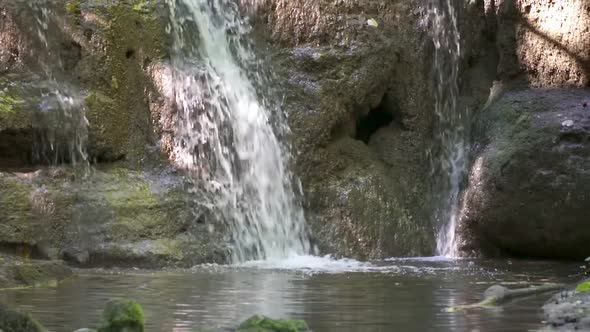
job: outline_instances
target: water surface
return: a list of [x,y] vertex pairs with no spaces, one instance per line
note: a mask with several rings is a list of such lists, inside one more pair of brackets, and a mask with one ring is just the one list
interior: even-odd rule
[[52,288],[0,291],[0,301],[31,313],[52,331],[71,331],[82,327],[95,326],[101,311],[107,301],[114,297],[130,297],[140,302],[146,311],[147,331],[173,331],[222,330],[234,327],[237,322],[257,313],[279,318],[304,318],[314,331],[524,331],[540,329],[542,318],[540,307],[550,295],[543,295],[512,302],[498,309],[482,309],[456,313],[444,312],[446,307],[479,301],[484,290],[492,284],[502,282],[517,288],[527,283],[573,281],[569,275],[577,272],[578,266],[544,262],[492,261],[484,262],[462,261],[447,261],[435,259],[396,259],[370,264],[348,260],[338,261],[322,258],[303,257],[281,262],[251,263],[233,267],[217,266],[203,266],[181,271],[156,272],[133,270],[117,271],[81,270],[78,277]]

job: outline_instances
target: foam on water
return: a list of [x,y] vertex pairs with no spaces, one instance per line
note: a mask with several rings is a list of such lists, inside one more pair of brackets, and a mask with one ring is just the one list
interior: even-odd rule
[[301,272],[312,275],[317,274],[366,273],[415,274],[416,275],[452,272],[462,270],[464,267],[457,266],[454,260],[444,257],[404,258],[391,258],[386,260],[373,262],[365,262],[347,258],[337,259],[330,255],[322,256],[300,255],[294,255],[284,259],[249,261],[231,266],[228,268],[245,268],[257,270],[273,270],[289,272]]
[[356,272],[366,272],[379,270],[382,268],[369,263],[346,258],[340,259],[336,259],[329,255],[323,256],[299,255],[293,255],[284,259],[275,259],[251,261],[236,265],[242,267],[277,270],[296,270],[329,273]]

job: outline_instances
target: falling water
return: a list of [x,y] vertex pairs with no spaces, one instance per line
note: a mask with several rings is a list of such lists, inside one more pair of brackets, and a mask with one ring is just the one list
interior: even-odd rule
[[306,232],[303,212],[295,193],[300,187],[288,167],[290,157],[288,150],[278,139],[289,131],[280,112],[271,112],[270,105],[258,96],[265,77],[259,72],[246,69],[260,65],[246,39],[249,28],[247,21],[241,18],[236,3],[229,0],[168,0],[171,14],[170,32],[174,39],[173,56],[175,101],[179,109],[179,119],[174,154],[177,162],[192,173],[194,181],[193,192],[202,208],[225,222],[231,231],[233,247],[232,253],[234,262],[258,259],[277,259],[310,253],[311,247]]
[[35,22],[32,26],[34,42],[38,44],[34,56],[37,61],[42,79],[37,84],[41,97],[35,117],[34,126],[39,137],[36,139],[35,158],[38,162],[53,164],[70,163],[75,166],[81,166],[82,170],[86,171],[89,165],[88,156],[86,151],[88,135],[88,122],[86,117],[82,93],[66,82],[63,60],[59,51],[63,46],[56,40],[59,23],[56,19],[60,16],[53,9],[55,4],[46,0],[38,0],[27,3]]
[[457,256],[456,239],[456,228],[459,200],[459,193],[466,166],[466,156],[467,146],[466,137],[467,113],[458,106],[459,82],[459,69],[461,53],[461,39],[457,19],[457,14],[452,0],[429,0],[429,14],[435,51],[434,62],[435,84],[435,111],[438,118],[437,133],[440,150],[433,166],[434,172],[438,174],[441,182],[437,190],[441,193],[437,217],[439,227],[437,237],[437,254],[442,256],[453,257]]

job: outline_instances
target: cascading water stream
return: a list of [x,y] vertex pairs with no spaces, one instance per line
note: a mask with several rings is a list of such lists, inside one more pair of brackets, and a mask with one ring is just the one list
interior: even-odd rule
[[436,189],[440,194],[439,205],[436,215],[437,223],[439,227],[437,237],[437,255],[451,257],[457,257],[456,228],[459,206],[459,195],[467,164],[467,136],[469,121],[467,112],[459,107],[458,103],[459,89],[459,70],[461,54],[461,38],[458,26],[456,10],[452,0],[429,0],[429,16],[433,41],[435,47],[434,64],[434,74],[435,112],[438,118],[437,131],[437,143],[440,149],[433,161],[433,170],[439,182]]
[[309,254],[312,250],[306,231],[303,211],[295,193],[299,183],[287,167],[291,158],[287,148],[277,139],[288,131],[285,120],[279,111],[274,113],[255,88],[264,84],[261,72],[248,71],[247,67],[258,62],[244,36],[249,32],[249,24],[241,18],[236,3],[228,0],[168,0],[170,11],[170,32],[173,38],[173,76],[172,83],[179,114],[174,155],[178,164],[191,172],[194,181],[193,192],[201,208],[224,222],[230,229],[233,244],[232,257],[234,262],[267,259],[280,259],[295,255]]

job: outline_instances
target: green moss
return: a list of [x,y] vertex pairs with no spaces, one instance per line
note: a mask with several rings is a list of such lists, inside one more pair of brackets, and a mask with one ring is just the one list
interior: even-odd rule
[[183,250],[186,246],[178,242],[180,241],[169,239],[160,239],[156,241],[156,246],[160,255],[166,257],[167,260],[178,261],[182,260],[186,256],[183,254]]
[[68,14],[71,15],[79,15],[81,12],[80,4],[80,0],[74,0],[70,1],[67,1],[65,5],[65,9]]
[[577,285],[576,289],[576,292],[578,292],[582,293],[590,291],[590,281],[586,281]]
[[15,112],[15,110],[18,106],[22,104],[23,102],[22,100],[18,99],[4,91],[0,91],[0,112]]
[[108,203],[110,208],[113,213],[117,223],[113,226],[118,229],[117,234],[126,239],[155,238],[168,235],[173,230],[174,226],[169,220],[168,210],[166,206],[165,197],[160,197],[152,188],[150,184],[137,173],[122,169],[117,169],[109,172],[108,176],[105,180],[110,184],[104,189],[104,197]]
[[267,317],[261,315],[257,315],[250,318],[241,324],[238,328],[237,332],[299,332],[310,331],[310,330],[306,322],[302,320],[279,320],[271,319]]
[[135,301],[127,299],[116,299],[108,302],[103,312],[100,326],[97,332],[143,332],[144,330],[145,319],[142,307]]
[[32,223],[33,217],[32,206],[30,199],[31,188],[20,181],[15,179],[3,178],[0,174],[0,241],[12,243],[16,242],[23,243],[32,243],[33,226]]

